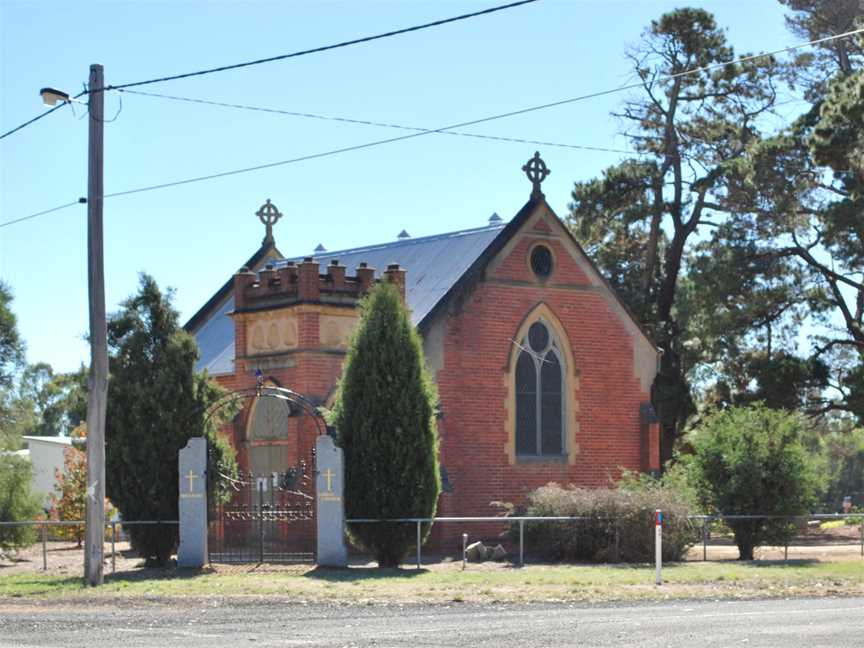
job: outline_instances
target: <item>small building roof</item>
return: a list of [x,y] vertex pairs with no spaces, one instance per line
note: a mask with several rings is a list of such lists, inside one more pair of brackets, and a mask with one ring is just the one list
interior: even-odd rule
[[33,441],[62,445],[72,445],[73,440],[71,437],[59,436],[22,436],[22,439],[28,442],[28,443]]

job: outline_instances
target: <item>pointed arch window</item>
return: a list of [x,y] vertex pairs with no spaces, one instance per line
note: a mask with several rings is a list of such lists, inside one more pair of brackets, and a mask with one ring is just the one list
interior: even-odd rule
[[557,340],[543,321],[536,321],[530,326],[526,335],[519,343],[521,348],[517,359],[515,374],[516,400],[516,455],[520,457],[543,456],[560,456],[566,453],[564,438],[564,376],[563,355]]

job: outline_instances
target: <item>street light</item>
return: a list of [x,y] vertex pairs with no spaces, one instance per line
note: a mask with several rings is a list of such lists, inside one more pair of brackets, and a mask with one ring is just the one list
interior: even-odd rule
[[70,103],[71,101],[69,94],[53,88],[46,87],[39,90],[44,105],[49,106],[54,106],[60,103]]
[[[88,91],[89,132],[88,151],[88,287],[91,358],[89,377],[87,417],[87,477],[85,543],[85,577],[91,586],[103,584],[103,546],[105,526],[104,506],[105,490],[105,450],[104,435],[107,395],[108,367],[104,283],[103,240],[103,141],[104,119],[104,88],[103,67],[98,64],[91,64]],[[74,101],[68,93],[52,88],[41,88],[40,94],[44,103],[50,106]]]

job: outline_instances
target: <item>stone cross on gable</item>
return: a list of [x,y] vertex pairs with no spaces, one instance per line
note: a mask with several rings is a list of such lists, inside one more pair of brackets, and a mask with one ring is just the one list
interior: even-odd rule
[[274,244],[274,239],[272,229],[273,227],[283,215],[272,202],[268,198],[265,203],[256,213],[256,215],[266,228],[265,238],[262,241],[262,245]]
[[535,152],[533,158],[528,161],[521,169],[532,183],[532,189],[531,198],[542,198],[544,195],[541,190],[541,184],[550,173],[550,171],[540,156],[539,152]]

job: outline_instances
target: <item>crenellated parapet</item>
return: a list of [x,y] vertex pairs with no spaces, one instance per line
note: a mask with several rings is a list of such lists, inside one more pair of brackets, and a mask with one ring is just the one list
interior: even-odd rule
[[346,267],[334,259],[326,267],[326,272],[322,273],[320,265],[313,257],[306,257],[300,262],[288,261],[278,266],[269,265],[257,274],[244,267],[234,277],[235,313],[276,308],[298,304],[327,304],[343,306],[352,306],[369,291],[372,286],[382,280],[397,285],[403,300],[405,296],[405,271],[397,264],[389,264],[381,279],[375,280],[375,269],[361,262],[352,276],[346,274]]

